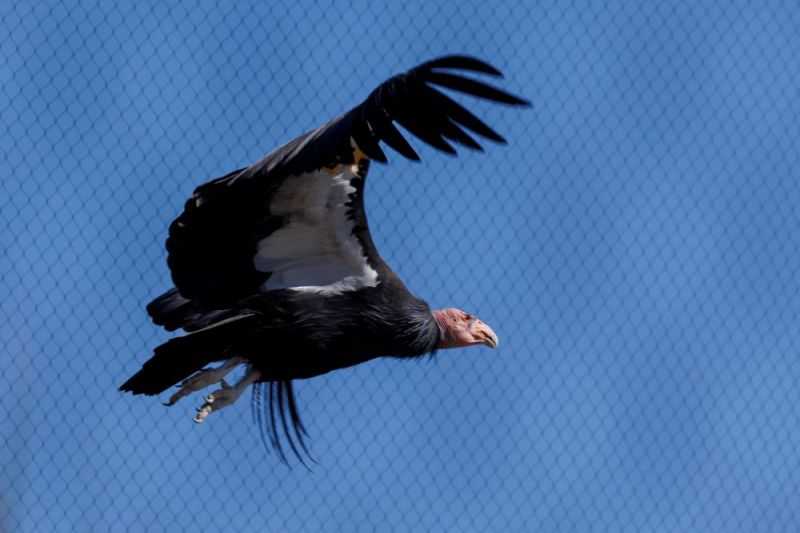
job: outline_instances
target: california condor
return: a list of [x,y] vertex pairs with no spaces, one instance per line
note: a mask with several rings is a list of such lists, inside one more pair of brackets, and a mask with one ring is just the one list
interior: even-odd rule
[[[473,57],[453,55],[426,62],[379,85],[359,106],[273,151],[256,163],[199,186],[170,226],[166,247],[174,287],[151,302],[146,309],[154,323],[172,331],[180,328],[189,333],[156,347],[154,354],[119,390],[154,396],[177,384],[180,388],[166,401],[169,406],[190,393],[220,382],[220,388],[208,394],[193,420],[200,423],[211,413],[236,401],[246,388],[253,384],[253,406],[262,430],[266,424],[272,446],[283,456],[278,424],[296,455],[300,456],[295,442],[305,450],[303,429],[292,388],[292,380],[308,378],[384,356],[412,359],[439,349],[478,345],[495,348],[499,340],[490,327],[472,315],[454,308],[431,310],[426,302],[414,296],[380,256],[369,233],[363,195],[370,161],[387,162],[380,141],[412,161],[420,157],[395,127],[395,122],[429,145],[451,155],[457,153],[449,141],[480,152],[483,148],[468,132],[504,145],[504,138],[435,86],[512,106],[529,106],[529,102],[461,73],[466,72],[501,77],[499,70]],[[245,366],[243,377],[231,386],[223,378],[239,364]],[[215,368],[205,368],[213,362],[223,362]]]

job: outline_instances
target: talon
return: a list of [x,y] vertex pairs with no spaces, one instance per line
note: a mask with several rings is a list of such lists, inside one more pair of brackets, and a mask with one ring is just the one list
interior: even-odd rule
[[199,424],[203,422],[211,412],[212,410],[211,406],[204,406],[198,409],[198,413],[193,417],[193,421]]
[[234,385],[230,385],[223,379],[218,380],[221,388],[213,391],[205,397],[205,401],[200,407],[196,409],[196,414],[193,418],[194,422],[201,423],[213,412],[215,412],[233,403],[239,398],[246,388],[253,384],[261,375],[257,370],[250,369],[245,376]]

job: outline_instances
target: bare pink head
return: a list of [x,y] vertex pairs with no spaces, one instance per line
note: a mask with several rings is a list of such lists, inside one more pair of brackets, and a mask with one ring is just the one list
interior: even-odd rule
[[498,345],[500,340],[491,328],[476,317],[456,308],[448,308],[433,311],[433,315],[439,326],[441,333],[441,338],[438,349],[463,347],[477,345],[485,345],[495,349]]

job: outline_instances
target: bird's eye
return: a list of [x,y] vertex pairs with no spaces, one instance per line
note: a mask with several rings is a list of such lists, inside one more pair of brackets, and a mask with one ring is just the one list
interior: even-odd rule
[[464,320],[468,321],[472,320],[473,316],[465,312],[464,316]]

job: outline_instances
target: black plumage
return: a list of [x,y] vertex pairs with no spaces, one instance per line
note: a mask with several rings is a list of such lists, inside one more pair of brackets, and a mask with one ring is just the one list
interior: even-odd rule
[[257,420],[270,431],[270,443],[280,451],[279,426],[295,452],[305,448],[303,433],[291,380],[311,377],[383,356],[414,357],[436,350],[442,332],[427,304],[411,294],[380,256],[372,242],[364,209],[364,187],[370,161],[387,162],[381,141],[408,159],[420,160],[394,123],[440,151],[455,154],[451,141],[470,149],[483,150],[471,133],[501,144],[506,140],[436,86],[509,105],[529,105],[526,101],[485,83],[465,76],[460,71],[499,77],[501,72],[484,62],[465,56],[448,56],[427,62],[380,85],[359,105],[334,120],[287,143],[253,164],[199,186],[168,230],[168,263],[175,287],[152,301],[146,308],[155,323],[171,330],[182,329],[190,333],[156,347],[154,356],[120,388],[138,394],[158,394],[215,361],[243,356],[260,374],[261,387],[256,387],[253,398]]

